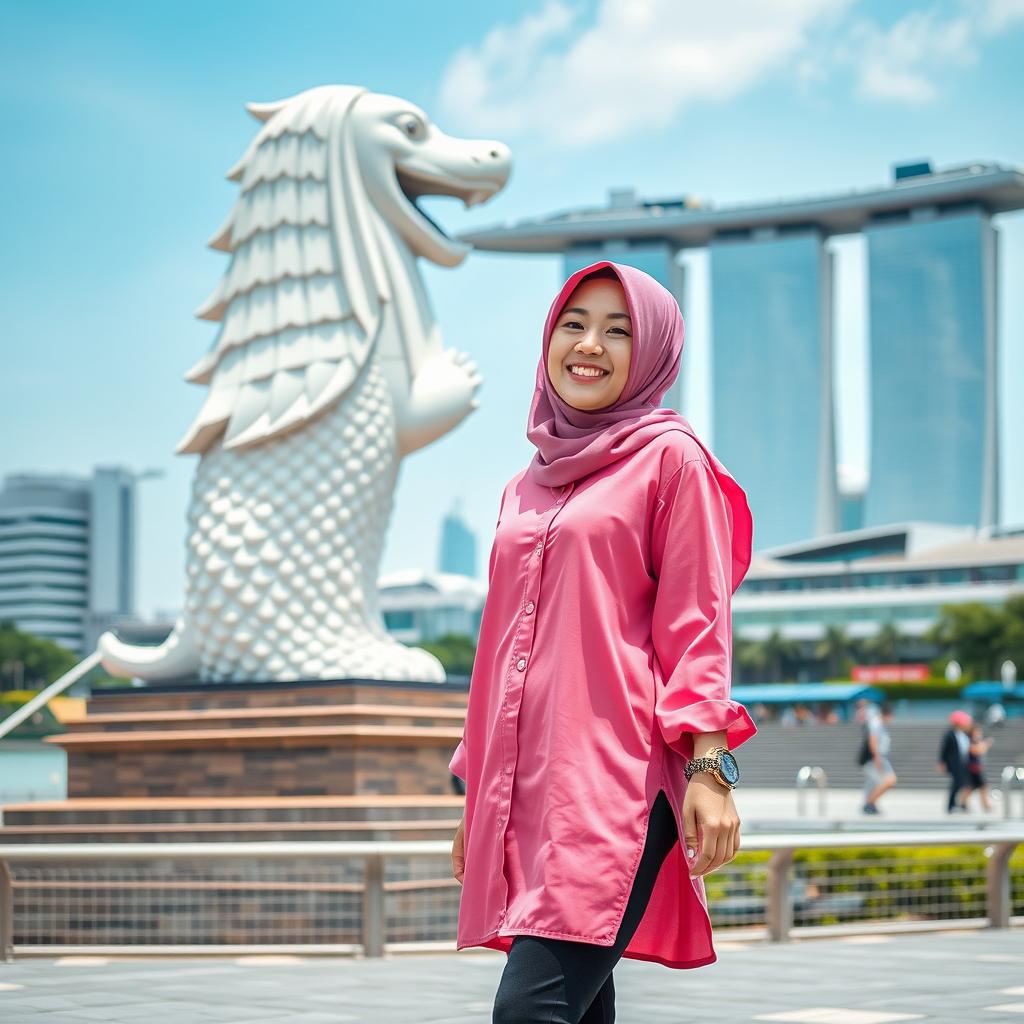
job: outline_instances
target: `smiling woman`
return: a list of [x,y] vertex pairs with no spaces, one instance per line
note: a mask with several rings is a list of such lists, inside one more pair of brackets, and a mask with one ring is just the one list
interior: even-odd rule
[[558,319],[550,341],[547,369],[550,382],[563,400],[581,410],[595,410],[611,405],[619,398],[627,380],[632,354],[632,322],[625,293],[615,273],[607,267],[584,278],[571,294]]
[[456,946],[486,946],[507,952],[491,1023],[534,1021],[608,1024],[615,1019],[612,969],[621,957],[649,960],[674,968],[696,968],[716,961],[702,876],[735,857],[740,823],[730,794],[739,777],[718,770],[757,729],[746,710],[729,696],[731,665],[731,597],[751,562],[752,520],[744,492],[679,413],[659,404],[678,375],[684,335],[683,315],[673,295],[648,274],[626,265],[601,260],[572,274],[552,301],[545,322],[526,434],[537,450],[529,465],[510,479],[501,496],[463,735],[449,766],[466,784],[465,814],[453,842],[453,872],[463,885]]

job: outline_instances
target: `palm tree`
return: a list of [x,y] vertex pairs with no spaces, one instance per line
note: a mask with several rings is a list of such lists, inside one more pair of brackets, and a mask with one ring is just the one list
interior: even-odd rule
[[777,628],[764,640],[750,646],[749,650],[744,652],[750,666],[756,670],[769,681],[783,681],[787,667],[799,660],[801,648],[799,643],[784,638]]
[[885,664],[894,663],[898,661],[900,651],[904,644],[905,639],[895,624],[891,622],[885,622],[874,635],[865,641],[864,648],[869,654],[879,662]]
[[826,662],[828,677],[833,678],[845,677],[849,670],[849,664],[854,658],[856,645],[842,626],[830,625],[825,628],[823,636],[814,649],[815,657]]

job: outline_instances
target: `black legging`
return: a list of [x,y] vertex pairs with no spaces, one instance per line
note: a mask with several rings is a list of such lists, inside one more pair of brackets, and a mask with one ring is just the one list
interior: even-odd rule
[[615,996],[612,972],[642,919],[661,866],[677,839],[675,818],[665,792],[660,789],[651,812],[646,843],[615,942],[611,946],[528,935],[514,936],[495,999],[491,1024],[612,1024],[615,1019]]
[[950,787],[948,797],[947,811],[952,811],[954,807],[959,805],[957,798],[958,792],[968,784],[968,778],[966,769],[960,767],[950,771]]

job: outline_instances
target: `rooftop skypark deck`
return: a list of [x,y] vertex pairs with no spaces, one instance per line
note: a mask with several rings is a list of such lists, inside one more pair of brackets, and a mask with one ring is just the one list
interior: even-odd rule
[[510,224],[496,225],[460,234],[457,238],[482,250],[532,253],[561,252],[576,244],[613,239],[668,240],[682,248],[703,247],[713,239],[751,234],[758,231],[781,232],[817,228],[827,235],[857,232],[872,223],[949,213],[961,208],[979,206],[992,215],[1024,208],[1024,170],[982,162],[935,171],[926,163],[894,166],[894,183],[870,189],[815,197],[769,200],[718,208],[707,201],[688,196],[640,201],[631,190],[612,190],[608,207],[578,209]]

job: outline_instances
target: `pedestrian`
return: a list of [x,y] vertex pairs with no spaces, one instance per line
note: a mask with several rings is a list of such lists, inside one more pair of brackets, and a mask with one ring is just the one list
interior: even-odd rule
[[465,811],[452,846],[453,874],[462,884],[456,947],[487,946],[508,953],[494,1001],[491,1023],[598,1024],[615,1020],[613,968],[623,956],[685,970],[716,962],[703,878],[732,860],[740,846],[740,821],[731,795],[740,773],[733,751],[758,731],[745,706],[731,699],[731,597],[750,565],[753,524],[745,493],[678,412],[658,405],[678,373],[685,325],[671,292],[636,268],[602,259],[570,275],[554,300],[546,318],[526,436],[538,449],[528,466],[510,479],[501,496],[464,731],[449,768],[467,782]]
[[972,718],[966,711],[956,710],[949,717],[949,726],[941,740],[936,771],[949,773],[950,786],[947,804],[947,814],[967,810],[966,801],[968,777],[967,766],[970,740],[969,731],[972,724]]
[[971,794],[977,792],[983,810],[987,812],[993,809],[984,772],[984,758],[994,741],[991,737],[985,738],[982,725],[975,723],[970,728],[970,743],[968,748],[967,771],[967,784],[968,792],[965,797],[965,803],[969,807]]
[[896,784],[897,778],[890,761],[891,739],[889,728],[893,715],[892,708],[884,702],[879,706],[871,705],[865,714],[865,736],[869,758],[863,765],[865,779],[863,813],[870,814],[880,814],[877,803],[881,796]]

